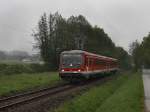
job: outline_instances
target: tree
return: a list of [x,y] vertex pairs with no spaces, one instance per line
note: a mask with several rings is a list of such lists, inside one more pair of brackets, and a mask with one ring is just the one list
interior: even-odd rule
[[141,41],[141,45],[137,40],[130,45],[130,52],[132,56],[135,67],[135,69],[140,69],[142,67],[149,68],[150,66],[150,57],[149,59],[150,55],[150,32],[145,38],[144,36],[142,43]]
[[88,51],[103,55],[109,56],[113,56],[113,52],[115,51],[115,45],[110,38],[104,31],[104,30],[96,26],[92,28],[92,31],[89,35],[87,41],[88,41],[87,44],[87,49]]
[[[35,36],[36,43],[35,47],[39,49],[40,51],[41,56],[46,65],[52,70],[53,68],[53,70],[58,68],[59,58],[58,60],[60,52],[64,49],[66,49],[63,43],[63,39],[66,38],[66,29],[65,31],[66,26],[66,22],[64,18],[60,17],[62,16],[57,12],[53,14],[50,14],[48,18],[47,17],[45,13],[42,15],[38,24],[38,29],[37,31],[33,33],[34,38]],[[66,40],[68,39],[64,39]]]
[[86,50],[84,49],[86,49],[85,46],[87,41],[88,33],[89,29],[91,29],[91,25],[89,23],[85,18],[84,16],[80,15],[76,17],[75,16],[71,16],[71,17],[67,19],[68,28],[68,32],[70,36],[70,42],[72,42],[72,46],[73,44],[72,49]]
[[32,35],[34,36],[36,41],[36,45],[35,47],[39,49],[40,49],[40,53],[42,58],[44,61],[46,65],[50,66],[51,58],[50,59],[51,55],[50,51],[52,51],[48,49],[52,47],[48,46],[50,45],[49,42],[49,34],[48,30],[47,17],[45,13],[44,13],[42,17],[41,15],[41,18],[38,24],[38,31]]
[[116,47],[116,51],[114,56],[117,60],[118,59],[119,64],[120,68],[128,70],[131,69],[131,58],[129,54],[121,47]]
[[141,60],[141,51],[140,44],[136,39],[136,41],[131,43],[130,46],[130,47],[129,51],[132,56],[133,64],[134,64],[134,68],[137,70],[139,68],[141,68],[141,63],[142,65]]
[[140,46],[139,52],[142,54],[140,54],[141,56],[142,64],[145,68],[149,68],[150,66],[150,33],[145,37],[144,37],[142,42]]
[[[77,16],[72,16],[67,19],[62,17],[57,11],[56,13],[52,14],[51,14],[47,17],[45,13],[42,15],[39,21],[38,25],[38,29],[33,35],[35,38],[36,42],[36,46],[40,51],[41,56],[45,63],[51,70],[53,69],[57,69],[59,64],[59,55],[62,51],[69,50],[75,50],[73,49],[83,50],[102,55],[108,56],[115,57],[119,58],[121,61],[121,65],[123,68],[127,64],[129,64],[127,60],[128,60],[128,53],[122,48],[117,48],[109,36],[105,33],[103,29],[98,27],[99,26],[91,26],[84,16],[81,15]],[[117,57],[118,55],[116,57],[116,53],[120,53],[120,52],[124,54],[119,54],[120,57]],[[126,59],[126,61],[122,60]]]

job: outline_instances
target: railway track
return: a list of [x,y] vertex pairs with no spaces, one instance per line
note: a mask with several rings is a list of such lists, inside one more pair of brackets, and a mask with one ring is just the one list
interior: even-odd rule
[[31,101],[35,100],[39,98],[41,98],[45,96],[55,95],[56,94],[67,90],[75,87],[74,85],[64,84],[62,85],[61,85],[54,87],[46,88],[35,91],[25,93],[13,96],[12,96],[5,98],[0,99],[0,112],[4,110],[8,109],[15,106],[22,105]]
[[17,108],[17,107],[25,104],[30,103],[36,100],[41,99],[44,97],[48,97],[59,94],[60,93],[62,93],[66,91],[80,87],[87,86],[95,83],[101,81],[102,84],[104,80],[108,80],[109,78],[110,77],[106,77],[101,79],[96,79],[83,82],[85,83],[75,84],[71,84],[67,83],[62,85],[57,85],[59,86],[52,87],[41,89],[36,91],[28,92],[21,94],[17,95],[4,98],[0,99],[0,112],[2,112],[6,110],[8,110],[12,108]]

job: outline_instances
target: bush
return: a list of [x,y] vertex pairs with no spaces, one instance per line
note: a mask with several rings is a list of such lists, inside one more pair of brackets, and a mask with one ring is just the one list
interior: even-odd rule
[[7,67],[7,64],[0,64],[0,72]]
[[0,64],[0,74],[9,74],[7,75],[11,74],[15,74],[26,73],[30,73],[43,72],[48,71],[47,67],[43,65],[37,64],[20,64],[16,63],[18,64]]
[[30,64],[30,68],[32,69],[32,72],[42,72],[49,71],[48,67],[46,65],[34,64]]

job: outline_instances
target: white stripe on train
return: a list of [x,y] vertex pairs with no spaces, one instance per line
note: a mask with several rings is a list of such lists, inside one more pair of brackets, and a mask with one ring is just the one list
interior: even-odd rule
[[114,71],[119,69],[117,68],[112,68],[110,69],[105,69],[101,70],[87,71],[82,71],[84,72],[80,71],[82,72],[76,71],[61,71],[61,73],[75,73],[88,74],[92,74],[101,73]]

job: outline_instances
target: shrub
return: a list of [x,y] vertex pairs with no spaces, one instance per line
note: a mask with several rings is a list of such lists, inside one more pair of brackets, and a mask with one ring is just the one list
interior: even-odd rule
[[0,64],[0,72],[7,67],[7,64]]
[[16,63],[18,64],[0,64],[0,74],[9,74],[7,75],[14,74],[26,73],[30,73],[43,72],[48,71],[47,67],[43,65],[37,64],[22,64]]
[[36,64],[30,64],[30,68],[32,69],[32,72],[42,72],[49,71],[48,67],[46,65]]

